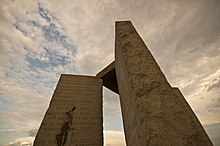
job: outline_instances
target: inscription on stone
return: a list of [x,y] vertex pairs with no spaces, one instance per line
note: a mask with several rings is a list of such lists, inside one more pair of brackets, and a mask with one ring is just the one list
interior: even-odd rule
[[120,101],[121,105],[126,142],[126,146],[189,146],[211,146],[213,145],[205,131],[194,113],[181,93],[177,88],[172,88],[163,74],[154,58],[133,26],[130,21],[116,22],[115,35],[115,60],[95,77],[71,75],[62,75],[53,96],[48,109],[42,122],[33,146],[103,146],[102,107],[102,84],[114,92],[120,95]]
[[48,109],[42,122],[33,146],[41,146],[45,145],[56,146],[99,146],[103,145],[102,108],[102,82],[99,78],[93,77],[84,76],[68,75],[62,75],[52,98]]

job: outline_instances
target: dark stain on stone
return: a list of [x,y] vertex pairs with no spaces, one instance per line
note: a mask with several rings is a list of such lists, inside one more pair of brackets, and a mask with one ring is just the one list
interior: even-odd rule
[[74,111],[76,110],[76,107],[73,105],[72,109],[66,112],[65,114],[66,118],[65,116],[65,121],[63,125],[62,125],[60,129],[60,133],[56,135],[56,142],[57,146],[64,146],[66,142],[68,134],[71,131],[69,130],[73,130],[75,129],[70,127],[72,127],[72,123],[74,115]]

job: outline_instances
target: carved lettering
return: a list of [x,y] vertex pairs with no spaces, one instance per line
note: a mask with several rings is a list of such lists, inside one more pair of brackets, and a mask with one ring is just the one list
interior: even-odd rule
[[91,77],[82,77],[82,80],[77,77],[79,76],[68,76],[71,79],[67,79],[67,76],[63,77],[60,80],[56,90],[55,91],[39,131],[34,143],[35,146],[46,145],[60,146],[69,145],[77,146],[82,145],[87,146],[97,144],[102,145],[102,128],[98,128],[102,126],[102,99],[101,95],[102,89],[102,85],[100,79]]

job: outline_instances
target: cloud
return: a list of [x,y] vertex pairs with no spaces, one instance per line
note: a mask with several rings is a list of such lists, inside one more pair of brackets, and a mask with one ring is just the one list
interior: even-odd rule
[[220,87],[220,76],[219,79],[214,79],[212,84],[210,85],[206,85],[208,89],[206,90],[208,91],[216,89],[219,89]]
[[37,132],[37,129],[17,128],[19,129],[12,129],[0,130],[1,144],[2,145],[8,145],[6,146],[11,145],[9,146],[13,145],[17,145],[15,146],[19,145],[19,146],[23,144],[23,145],[27,144],[25,145],[32,145],[34,138]]
[[[77,48],[70,37],[65,32],[65,30],[62,25],[53,13],[41,5],[35,2],[16,1],[12,2],[6,1],[1,3],[1,14],[4,13],[4,15],[0,15],[1,22],[0,41],[1,52],[0,55],[0,80],[1,84],[0,89],[0,116],[5,118],[0,119],[0,134],[8,135],[4,141],[8,141],[12,138],[16,138],[15,134],[13,134],[13,129],[17,129],[16,133],[18,138],[29,129],[38,128],[45,112],[54,89],[61,73],[76,73],[75,60],[75,56],[77,52]],[[50,16],[50,21],[45,20],[49,18]]]
[[105,131],[104,132],[104,142],[105,146],[125,146],[124,132],[109,130]]
[[26,137],[22,138],[19,138],[14,141],[4,145],[5,146],[32,146],[34,138],[35,137]]
[[210,112],[215,113],[219,113],[220,111],[220,97],[216,98],[212,98],[213,103],[207,106],[207,111]]
[[201,122],[205,124],[210,123],[216,123],[220,121],[219,116],[216,116],[220,113],[219,100],[219,91],[216,89],[211,90],[209,91],[207,90],[209,86],[213,84],[213,80],[215,82],[216,77],[220,76],[219,75],[219,70],[217,70],[217,71],[204,77],[198,77],[196,81],[195,79],[195,82],[187,87],[185,88],[192,88],[195,90],[193,91],[188,93],[187,99],[192,108],[197,115]]
[[46,19],[47,21],[51,21],[52,18],[53,20],[54,15],[52,15],[50,14],[48,9],[47,8],[43,8],[41,4],[39,2],[38,4],[38,12],[42,18]]
[[119,96],[115,93],[111,91],[106,88],[104,88],[103,100],[103,108],[104,126],[104,130],[113,130],[122,131],[123,129],[122,116],[120,104]]
[[32,129],[27,131],[29,137],[35,137],[37,133],[38,129]]
[[[124,132],[109,130],[105,131],[104,132],[104,142],[105,146],[121,146],[125,145]],[[34,138],[32,135],[32,134],[35,135],[36,133],[36,129],[33,129],[27,132],[30,133],[30,136],[22,138],[19,138],[12,142],[10,142],[7,144],[3,146],[31,146],[33,144]]]
[[213,123],[209,124],[203,125],[210,138],[215,146],[219,146],[220,144],[220,131],[219,133],[220,129],[220,123]]
[[[190,2],[182,1],[138,0],[140,1],[131,0],[127,1],[123,0],[118,1],[114,0],[109,1],[105,0],[101,1],[96,0],[92,1],[71,1],[67,0],[59,1],[47,1],[43,0],[31,1],[24,0],[16,1],[10,1],[2,0],[0,8],[0,77],[0,116],[5,117],[0,120],[0,127],[1,131],[13,129],[23,129],[28,130],[38,128],[41,120],[45,112],[59,77],[61,73],[68,73],[94,75],[114,60],[114,22],[117,20],[131,20],[134,25],[154,56],[171,85],[179,87],[198,116],[202,123],[211,123],[220,121],[219,116],[220,111],[219,106],[219,64],[220,38],[219,1],[215,0],[208,1],[204,0]],[[105,127],[108,130],[122,130],[122,125],[117,124],[121,119],[121,114],[118,96],[105,89],[104,94],[104,115],[106,120]]]

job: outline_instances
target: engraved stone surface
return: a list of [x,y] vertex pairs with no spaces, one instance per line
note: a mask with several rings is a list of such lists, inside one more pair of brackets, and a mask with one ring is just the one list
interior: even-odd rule
[[115,47],[115,60],[109,65],[97,74],[96,77],[71,75],[62,75],[60,79],[42,123],[35,140],[34,146],[103,146],[102,107],[102,79],[104,86],[116,93],[119,94],[120,98],[126,142],[127,146],[169,146],[173,145],[184,146],[198,146],[202,145],[209,146],[213,145],[199,121],[178,88],[172,88],[167,81],[152,55],[134,28],[130,21],[116,22]]
[[41,125],[34,142],[34,146],[101,146],[103,145],[102,106],[102,82],[100,78],[87,76],[69,75],[62,75],[59,81],[56,89],[52,98],[48,109],[41,124]]
[[130,21],[124,21],[120,22],[116,22],[115,55],[115,66],[121,104],[124,128],[127,146],[169,146],[173,145],[184,146],[198,146],[202,145],[211,146],[212,144],[209,138],[206,134],[202,133],[195,121],[185,108],[181,101],[167,81],[153,57],[133,26]]

